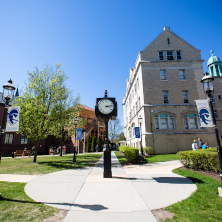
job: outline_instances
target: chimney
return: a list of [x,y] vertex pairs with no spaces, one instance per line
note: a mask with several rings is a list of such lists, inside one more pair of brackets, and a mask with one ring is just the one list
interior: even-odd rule
[[164,27],[163,30],[166,31],[166,30],[170,30],[170,27]]

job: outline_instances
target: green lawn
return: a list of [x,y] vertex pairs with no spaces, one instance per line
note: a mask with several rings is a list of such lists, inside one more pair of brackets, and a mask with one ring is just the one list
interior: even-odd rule
[[[218,189],[221,185],[221,183],[214,179],[210,177],[202,175],[198,173],[180,169],[175,169],[173,172],[188,178],[194,182],[197,186],[197,191],[193,193],[190,197],[182,201],[172,205],[164,209],[176,214],[172,221],[181,222],[197,222],[201,221],[208,222],[216,222],[222,221],[222,198],[217,195]],[[167,221],[171,221],[169,218]]]
[[62,170],[77,168],[81,168],[89,166],[94,166],[96,162],[100,159],[103,154],[86,154],[84,155],[77,155],[75,164],[72,163],[73,157],[74,156],[62,156],[64,157],[57,156],[53,156],[43,157],[39,156],[37,157],[37,161],[35,164],[33,161],[33,157],[23,158],[2,158],[2,160],[0,166],[0,174],[21,174],[26,175],[41,174],[45,174],[54,172]]
[[154,155],[147,157],[144,158],[145,162],[147,163],[160,162],[164,162],[168,161],[177,160],[177,154],[161,154],[159,155]]
[[58,211],[56,208],[50,207],[40,203],[37,203],[27,196],[24,191],[25,183],[18,183],[0,182],[0,192],[2,196],[2,198],[0,198],[0,221],[19,221],[26,222],[35,221],[37,222],[54,215],[54,213]]
[[115,153],[121,165],[122,164],[123,164],[127,162],[127,159],[123,156],[117,151],[115,151]]

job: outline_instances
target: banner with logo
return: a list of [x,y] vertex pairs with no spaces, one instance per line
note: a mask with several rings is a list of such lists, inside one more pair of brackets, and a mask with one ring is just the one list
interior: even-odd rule
[[77,129],[77,140],[81,140],[82,138],[82,129]]
[[199,117],[200,121],[200,126],[203,127],[213,127],[213,125],[211,113],[209,106],[209,104],[207,100],[195,100],[197,107]]
[[140,138],[140,127],[135,127],[135,138]]
[[5,132],[17,132],[19,129],[19,124],[20,110],[20,106],[15,106],[13,107],[8,107],[8,112],[7,117],[6,128]]

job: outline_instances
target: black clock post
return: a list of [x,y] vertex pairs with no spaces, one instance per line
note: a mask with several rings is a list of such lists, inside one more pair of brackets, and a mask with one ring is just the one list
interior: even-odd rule
[[104,156],[104,170],[103,177],[106,178],[112,178],[111,163],[111,151],[109,146],[108,131],[108,123],[110,119],[113,120],[115,120],[117,116],[117,103],[115,99],[107,96],[107,90],[105,90],[105,96],[102,98],[96,98],[95,113],[98,120],[102,120],[105,122],[106,130],[104,145],[104,150],[103,148]]

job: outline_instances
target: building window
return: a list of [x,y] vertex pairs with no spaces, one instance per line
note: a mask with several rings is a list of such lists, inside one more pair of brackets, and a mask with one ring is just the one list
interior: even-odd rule
[[163,100],[164,104],[168,104],[169,102],[169,100],[168,91],[164,91],[162,92],[163,98]]
[[135,137],[135,123],[133,123],[132,126],[132,136]]
[[167,60],[174,60],[173,51],[167,51]]
[[137,101],[135,104],[136,110],[136,114],[138,110],[137,103]]
[[170,129],[175,129],[174,117],[171,115],[165,114],[162,114],[155,116],[155,129],[159,129],[163,130]]
[[140,96],[138,99],[138,104],[139,108],[138,106],[139,110],[141,106],[140,100]]
[[183,101],[185,103],[189,103],[188,91],[182,91]]
[[214,115],[217,120],[218,118],[218,114],[217,110],[214,110]]
[[171,39],[167,38],[168,45],[170,45],[170,40]]
[[211,66],[210,70],[211,68],[211,75],[214,76],[213,67]]
[[212,100],[212,102],[215,102],[214,95],[211,95],[210,97]]
[[217,76],[220,76],[219,71],[218,65],[215,65],[216,73]]
[[5,136],[5,143],[8,144],[12,144],[13,142],[13,134],[10,134],[6,133]]
[[218,99],[221,100],[222,100],[222,96],[220,95],[218,95]]
[[181,60],[182,58],[181,51],[176,51],[177,60]]
[[160,79],[162,80],[166,80],[166,70],[160,70]]
[[185,70],[179,70],[180,81],[181,80],[186,80]]
[[198,124],[197,115],[195,114],[191,114],[183,116],[184,121],[184,125],[185,129],[198,129]]
[[135,107],[133,105],[133,116],[135,116]]
[[139,77],[137,80],[137,86],[139,89]]
[[129,138],[133,137],[132,136],[131,132],[131,128],[129,126]]
[[136,88],[136,83],[134,87],[135,91],[135,96],[137,91]]
[[26,136],[22,135],[21,140],[21,144],[28,144],[28,138]]
[[159,60],[164,60],[164,52],[163,51],[159,51]]

